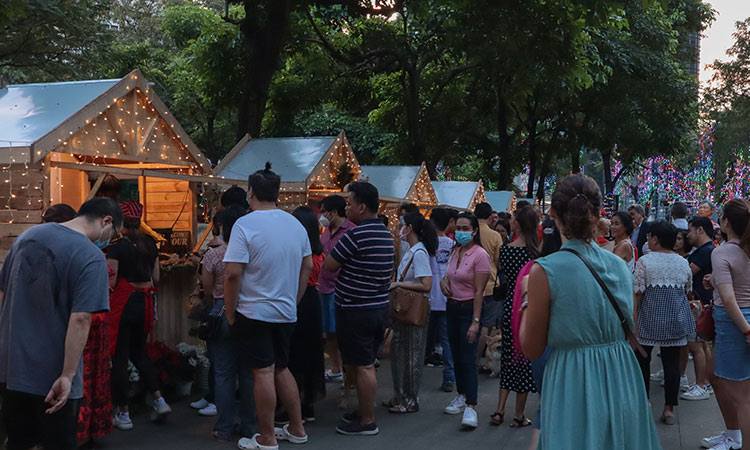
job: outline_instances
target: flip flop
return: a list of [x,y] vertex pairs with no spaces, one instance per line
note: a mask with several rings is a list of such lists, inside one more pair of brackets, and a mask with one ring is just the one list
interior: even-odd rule
[[308,442],[308,437],[307,435],[300,437],[292,435],[288,430],[289,425],[288,424],[280,428],[275,428],[275,436],[277,440],[282,440],[287,441],[294,444],[304,444]]
[[523,416],[520,418],[514,417],[511,424],[510,425],[511,428],[521,428],[532,425],[532,421],[527,418]]

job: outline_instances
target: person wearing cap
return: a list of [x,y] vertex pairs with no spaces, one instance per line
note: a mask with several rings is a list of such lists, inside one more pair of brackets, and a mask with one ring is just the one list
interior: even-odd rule
[[146,338],[153,331],[155,283],[159,281],[159,265],[157,248],[153,239],[139,232],[144,206],[134,201],[122,201],[120,205],[124,217],[122,237],[106,248],[107,261],[115,274],[110,280],[111,293],[110,298],[110,312],[108,325],[110,332],[110,353],[112,357],[112,384],[113,402],[117,410],[113,422],[115,427],[122,430],[129,430],[133,428],[128,409],[128,393],[129,387],[128,360],[135,365],[148,391],[153,393],[155,399],[153,407],[158,416],[164,416],[172,411],[161,395],[156,371],[146,353]]

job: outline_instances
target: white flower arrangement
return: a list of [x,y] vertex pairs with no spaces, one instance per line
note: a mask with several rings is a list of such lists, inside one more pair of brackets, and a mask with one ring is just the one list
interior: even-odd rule
[[188,344],[184,342],[182,342],[177,345],[177,351],[187,362],[191,367],[198,368],[208,367],[210,363],[207,357],[205,348]]
[[137,369],[132,362],[128,361],[128,373],[129,381],[132,382],[136,382],[140,381],[140,377],[139,373]]

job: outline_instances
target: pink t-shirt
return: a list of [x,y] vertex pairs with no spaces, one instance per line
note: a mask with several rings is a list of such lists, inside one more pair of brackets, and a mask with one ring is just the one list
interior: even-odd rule
[[733,288],[738,306],[742,308],[750,307],[750,259],[743,249],[734,241],[730,241],[714,249],[711,255],[712,271],[712,283],[715,287],[714,292],[714,304],[723,307],[724,303],[719,294],[718,286],[724,284],[731,284]]
[[453,251],[450,258],[446,275],[450,285],[453,294],[451,298],[458,301],[468,301],[474,299],[474,279],[475,273],[491,273],[491,264],[489,255],[481,246],[476,244],[463,255],[459,266],[458,261],[459,250],[458,248]]
[[[332,235],[329,228],[325,229],[321,236],[321,241],[324,250],[323,252],[324,256],[328,256],[336,245],[346,233],[349,230],[357,226],[355,224],[347,219],[342,224]],[[338,276],[340,270],[332,272],[331,271],[321,270],[318,281],[318,291],[323,294],[330,294],[334,293]]]

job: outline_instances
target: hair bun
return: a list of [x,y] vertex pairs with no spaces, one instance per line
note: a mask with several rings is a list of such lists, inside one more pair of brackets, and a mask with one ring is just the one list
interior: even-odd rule
[[265,165],[265,171],[270,172],[271,170],[271,162],[269,161],[267,161]]

